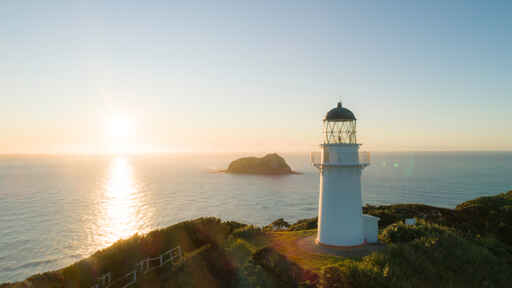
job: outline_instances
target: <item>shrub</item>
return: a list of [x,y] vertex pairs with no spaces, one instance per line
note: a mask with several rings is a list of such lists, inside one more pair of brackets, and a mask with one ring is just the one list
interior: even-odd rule
[[494,237],[507,244],[512,246],[512,191],[500,194],[493,196],[481,197],[461,203],[456,207],[456,211],[462,215],[471,222],[473,228],[473,232],[482,235],[487,235]]
[[360,263],[350,260],[346,260],[341,264],[325,266],[322,270],[319,288],[342,288],[365,287],[389,287],[383,275],[378,273],[373,267],[366,265],[362,262]]
[[227,246],[226,251],[228,255],[236,266],[241,266],[247,262],[250,258],[252,254],[252,248],[250,244],[246,241],[242,239],[238,238],[239,239],[235,239]]
[[480,246],[486,249],[495,256],[504,259],[510,265],[512,265],[512,247],[507,245],[500,241],[494,238],[491,238],[487,237],[485,238],[479,238],[475,240],[475,243]]
[[512,281],[512,267],[505,259],[494,254],[491,249],[501,249],[501,242],[485,241],[490,249],[472,240],[467,240],[449,231],[440,233],[438,237],[434,234],[400,244],[391,244],[385,249],[365,257],[360,262],[350,261],[345,261],[335,266],[324,269],[321,282],[324,287],[337,287],[332,283],[343,283],[344,287],[507,287]]
[[[216,246],[222,245],[231,231],[230,227],[237,224],[226,224],[214,217],[208,217],[182,222],[165,228],[152,231],[148,234],[142,235],[137,234],[127,239],[119,240],[109,247],[98,251],[88,258],[84,259],[58,271],[48,273],[53,275],[47,275],[45,279],[54,279],[58,286],[79,287],[88,287],[92,285],[96,282],[96,278],[105,273],[110,272],[113,280],[126,273],[133,270],[136,263],[141,260],[147,257],[154,257],[168,250],[180,245],[184,252],[189,252],[208,244]],[[34,286],[45,281],[49,281],[39,278],[33,278]]]
[[317,227],[318,218],[316,217],[312,218],[306,219],[302,219],[291,225],[288,229],[290,231],[296,231],[307,230],[316,229]]
[[236,230],[243,227],[247,226],[247,224],[240,223],[235,221],[227,221],[223,223],[228,226],[230,230],[230,234],[231,233]]
[[264,269],[259,265],[255,264],[253,261],[249,261],[237,270],[237,277],[233,287],[243,288],[262,287],[281,287],[280,279],[279,279],[272,273],[270,273]]
[[290,225],[290,224],[282,218],[280,218],[274,221],[270,224],[266,226],[265,225],[265,230],[272,230],[276,231],[286,229],[291,226]]
[[290,261],[284,256],[271,247],[265,247],[255,252],[252,256],[252,261],[257,264],[263,267],[264,269],[273,274],[286,286],[296,287],[300,283],[311,283],[313,286],[318,280],[318,275],[308,270],[305,270],[295,263]]
[[224,249],[217,246],[207,245],[210,246],[202,250],[193,256],[187,259],[185,264],[181,266],[179,270],[171,271],[164,269],[163,273],[168,273],[161,275],[155,274],[147,280],[147,276],[153,273],[146,274],[140,278],[141,282],[129,287],[230,287],[236,277],[236,271],[229,260],[226,256]]
[[263,236],[265,233],[262,228],[252,225],[248,225],[241,228],[237,229],[231,233],[231,237],[233,238],[237,238],[248,239],[260,236]]
[[424,237],[438,237],[444,233],[452,233],[452,230],[442,226],[435,224],[428,223],[420,219],[415,225],[407,225],[400,222],[392,224],[385,228],[379,235],[379,241],[386,243],[402,243],[407,242]]

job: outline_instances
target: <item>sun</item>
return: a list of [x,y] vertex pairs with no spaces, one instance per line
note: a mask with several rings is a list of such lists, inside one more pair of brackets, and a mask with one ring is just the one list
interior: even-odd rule
[[113,115],[106,120],[105,127],[105,134],[108,147],[110,153],[118,154],[125,153],[133,152],[133,145],[135,138],[135,125],[134,120],[126,116],[122,115]]
[[121,138],[129,136],[133,132],[134,128],[134,126],[131,120],[125,117],[121,116],[117,116],[111,118],[108,123],[108,128],[107,126],[109,136],[113,138]]

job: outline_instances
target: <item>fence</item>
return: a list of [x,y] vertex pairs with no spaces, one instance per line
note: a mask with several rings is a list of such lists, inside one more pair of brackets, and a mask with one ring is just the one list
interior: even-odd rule
[[137,269],[135,270],[142,272],[147,273],[170,262],[173,264],[179,263],[182,259],[182,252],[179,246],[175,248],[165,252],[157,257],[151,258],[147,258],[141,261],[136,264]]
[[160,256],[152,258],[147,258],[136,263],[135,270],[132,271],[118,278],[114,281],[112,281],[111,273],[109,272],[104,274],[100,277],[98,277],[98,282],[94,285],[90,288],[116,288],[114,287],[126,288],[136,283],[137,281],[137,273],[143,272],[145,274],[164,265],[168,263],[172,263],[174,265],[181,263],[183,260],[183,254],[180,246],[178,246],[161,254]]

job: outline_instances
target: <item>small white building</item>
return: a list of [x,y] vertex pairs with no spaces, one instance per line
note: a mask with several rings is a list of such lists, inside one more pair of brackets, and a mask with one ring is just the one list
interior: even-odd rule
[[362,214],[361,175],[363,169],[369,165],[370,156],[368,152],[358,152],[361,144],[357,144],[356,133],[356,119],[353,113],[338,103],[337,107],[330,110],[326,115],[323,121],[323,142],[321,146],[321,152],[312,153],[312,162],[320,171],[320,188],[318,218],[318,232],[316,243],[325,246],[339,246],[344,247],[361,245],[367,243],[377,242],[378,228],[378,217]]

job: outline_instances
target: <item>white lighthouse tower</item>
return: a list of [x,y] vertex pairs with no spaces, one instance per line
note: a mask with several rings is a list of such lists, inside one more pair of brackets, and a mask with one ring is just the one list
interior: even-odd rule
[[359,152],[359,145],[356,136],[356,119],[353,113],[338,103],[337,107],[330,110],[323,120],[323,142],[321,146],[321,152],[312,153],[312,162],[320,171],[320,188],[318,218],[318,232],[316,243],[323,246],[336,247],[358,246],[367,243],[377,242],[378,228],[378,222],[379,218],[362,214],[361,175],[363,169],[369,165],[369,152]]

